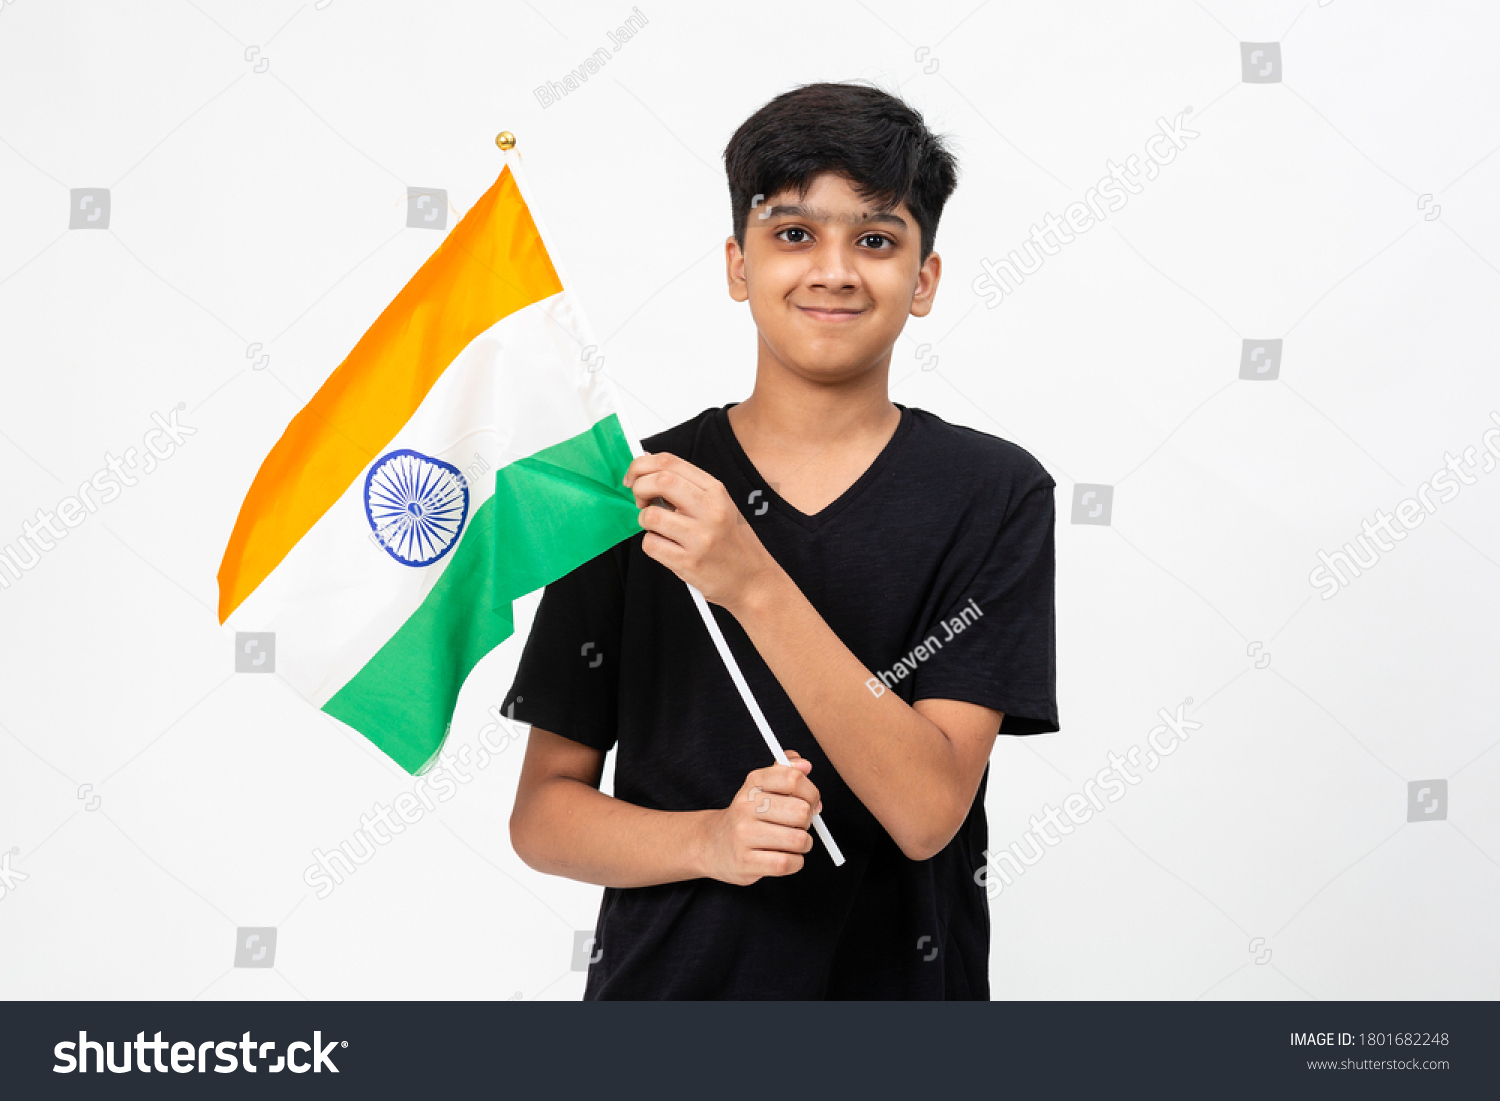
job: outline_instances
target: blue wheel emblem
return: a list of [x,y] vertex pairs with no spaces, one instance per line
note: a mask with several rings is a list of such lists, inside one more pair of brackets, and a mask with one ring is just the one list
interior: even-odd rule
[[413,568],[430,565],[445,556],[457,542],[467,517],[469,505],[467,481],[453,465],[405,448],[384,455],[371,468],[366,478],[365,503],[367,517],[377,540],[396,561]]

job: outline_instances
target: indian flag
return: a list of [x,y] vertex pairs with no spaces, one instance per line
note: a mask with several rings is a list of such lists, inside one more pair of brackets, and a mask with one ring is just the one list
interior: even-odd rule
[[219,618],[241,630],[275,631],[277,671],[308,701],[365,735],[410,774],[430,766],[444,741],[461,686],[477,662],[514,632],[512,601],[555,580],[640,530],[633,496],[621,480],[639,444],[625,430],[613,388],[585,355],[596,347],[572,295],[565,289],[514,175],[508,165],[295,417],[262,463],[239,512],[219,570]]

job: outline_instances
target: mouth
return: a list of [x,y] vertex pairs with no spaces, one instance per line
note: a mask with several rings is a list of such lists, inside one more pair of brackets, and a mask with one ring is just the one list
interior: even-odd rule
[[837,323],[851,321],[861,316],[866,311],[862,309],[844,308],[825,308],[798,306],[797,308],[807,316],[818,321]]

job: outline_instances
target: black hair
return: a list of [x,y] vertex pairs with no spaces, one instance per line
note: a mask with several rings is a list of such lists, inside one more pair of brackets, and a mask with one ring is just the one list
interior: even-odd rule
[[790,187],[804,194],[816,175],[831,171],[849,178],[859,194],[887,211],[904,202],[921,228],[921,261],[933,251],[939,215],[957,183],[957,162],[943,141],[928,129],[921,115],[904,101],[873,86],[851,83],[814,83],[780,94],[751,115],[736,131],[723,152],[731,199],[734,236],[742,247],[749,213],[756,196],[768,197]]

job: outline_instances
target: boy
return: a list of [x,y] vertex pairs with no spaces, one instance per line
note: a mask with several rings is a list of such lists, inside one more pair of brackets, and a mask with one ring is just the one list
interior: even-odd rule
[[[989,905],[974,873],[984,865],[986,764],[996,735],[1055,731],[1053,479],[1016,445],[888,400],[890,356],[907,318],[930,312],[942,265],[932,246],[940,211],[957,182],[954,159],[905,103],[871,87],[818,83],[778,96],[741,125],[725,151],[735,231],[726,246],[730,297],[748,304],[759,334],[753,394],[648,438],[626,474],[644,529],[545,589],[504,711],[532,727],[510,828],[515,851],[534,869],[605,886],[584,999],[988,999]],[[700,588],[791,763],[774,764],[705,629],[684,580]],[[808,828],[818,810],[848,861],[837,868]],[[606,750],[618,744],[613,798],[597,791]]]

